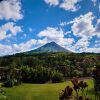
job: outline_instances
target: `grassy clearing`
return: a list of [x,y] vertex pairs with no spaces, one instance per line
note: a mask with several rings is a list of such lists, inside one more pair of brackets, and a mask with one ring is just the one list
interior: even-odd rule
[[[63,89],[67,86],[65,85],[70,85],[70,86],[72,85],[71,82],[62,82],[64,83],[50,84],[22,84],[22,85],[11,88],[4,88],[4,89],[6,92],[6,94],[8,98],[8,100],[58,100],[59,94],[61,91]],[[87,80],[89,86],[88,89],[88,93],[92,98],[94,97],[93,94],[94,96],[93,89],[93,81],[91,80]]]

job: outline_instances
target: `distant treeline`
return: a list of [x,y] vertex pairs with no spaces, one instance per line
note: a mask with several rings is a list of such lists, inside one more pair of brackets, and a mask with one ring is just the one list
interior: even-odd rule
[[67,76],[71,77],[72,76],[78,75],[79,76],[87,76],[91,74],[92,67],[97,66],[95,65],[100,65],[100,54],[84,53],[65,53],[59,52],[61,53],[39,53],[29,54],[23,53],[9,56],[1,57],[0,60],[0,66],[3,67],[7,67],[11,66],[17,68],[19,68],[23,66],[27,66],[30,67],[35,68],[39,66],[45,67],[48,68],[53,68],[51,69],[56,70],[62,73],[65,77]]

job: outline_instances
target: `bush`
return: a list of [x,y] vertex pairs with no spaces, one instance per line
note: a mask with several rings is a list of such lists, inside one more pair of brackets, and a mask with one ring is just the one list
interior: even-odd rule
[[[73,87],[68,86],[63,90],[62,91],[59,96],[59,100],[92,100],[92,98],[88,97],[86,89],[88,88],[88,84],[86,82],[82,81],[81,82],[78,78],[74,78],[71,80]],[[80,94],[81,93],[83,94]]]
[[21,81],[16,79],[13,79],[14,85],[17,86],[21,84]]
[[17,75],[15,71],[12,71],[8,73],[9,75],[7,77],[5,83],[4,81],[4,86],[7,87],[13,87],[15,85],[19,85],[21,82],[26,83],[45,83],[52,80],[53,83],[57,83],[62,81],[63,79],[63,74],[53,69],[47,67],[39,66],[32,68],[31,68],[27,66],[22,66],[19,70],[18,68],[18,73]]
[[22,66],[20,70],[21,71],[21,75],[22,79],[21,77],[22,82],[26,83],[30,83],[31,72],[31,68],[27,66]]
[[78,77],[82,77],[83,73],[81,72],[83,71],[75,70],[72,72],[74,73],[73,76]]
[[34,82],[37,83],[43,83],[48,82],[51,78],[51,74],[52,70],[49,68],[47,68],[41,66],[37,67],[35,70],[34,68],[35,72],[34,74],[35,78],[34,76]]
[[7,79],[3,84],[2,86],[5,87],[11,87],[16,86],[20,84],[22,84],[16,79]]
[[63,74],[57,71],[53,71],[52,75],[52,79],[51,79],[53,83],[58,83],[63,81],[64,79]]
[[51,78],[51,74],[52,70],[49,68],[44,67],[40,66],[34,67],[36,68],[31,68],[27,66],[25,66],[21,68],[21,71],[22,75],[21,73],[22,77],[22,82],[27,83],[44,83],[50,80]]
[[13,87],[14,85],[14,80],[12,79],[7,79],[3,84],[4,87]]
[[5,94],[5,92],[1,87],[0,90],[0,100],[7,100],[7,98]]

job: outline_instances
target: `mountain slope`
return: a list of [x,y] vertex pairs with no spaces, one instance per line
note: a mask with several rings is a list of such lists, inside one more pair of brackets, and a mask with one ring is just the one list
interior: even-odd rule
[[49,42],[51,43],[48,43],[34,50],[28,52],[28,53],[41,52],[39,53],[46,52],[69,52],[71,51],[67,50],[54,42]]

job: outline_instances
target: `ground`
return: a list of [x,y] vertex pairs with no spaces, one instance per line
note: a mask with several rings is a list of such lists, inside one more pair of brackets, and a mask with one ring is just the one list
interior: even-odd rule
[[[51,84],[23,84],[19,86],[16,86],[12,88],[4,88],[6,95],[8,98],[8,100],[59,100],[58,97],[59,99],[59,94],[63,88],[64,89],[67,85],[71,85],[70,86],[72,85],[71,82],[68,81],[66,82],[54,84],[50,83]],[[93,98],[94,98],[93,87],[93,80],[89,79],[87,80],[85,81],[87,81],[89,86],[88,89],[88,95],[92,97]]]

